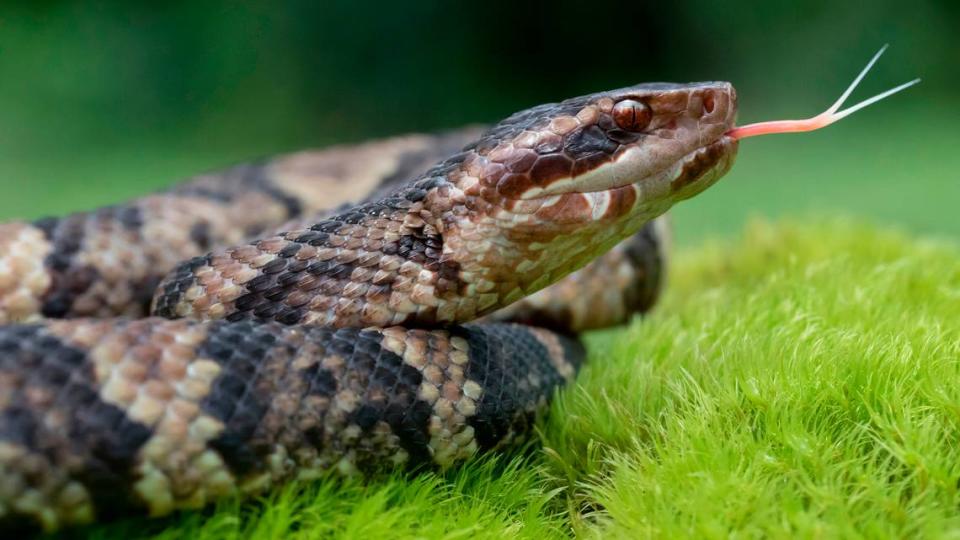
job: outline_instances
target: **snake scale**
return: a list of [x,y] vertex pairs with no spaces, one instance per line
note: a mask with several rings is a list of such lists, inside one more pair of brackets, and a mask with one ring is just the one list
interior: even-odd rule
[[504,447],[522,439],[557,388],[572,379],[585,356],[576,333],[621,322],[654,304],[665,265],[663,213],[676,203],[703,191],[731,168],[738,142],[727,134],[734,125],[737,98],[729,82],[683,84],[653,83],[587,95],[520,111],[488,129],[475,128],[435,135],[417,135],[282,156],[195,177],[169,190],[123,204],[68,216],[0,226],[0,528],[49,530],[131,514],[157,516],[334,469],[346,474],[396,467],[449,466],[480,452]]

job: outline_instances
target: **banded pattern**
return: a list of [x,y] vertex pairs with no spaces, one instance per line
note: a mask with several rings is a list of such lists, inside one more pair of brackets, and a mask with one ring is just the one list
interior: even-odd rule
[[272,324],[143,320],[121,322],[79,319],[38,325],[11,325],[0,329],[0,526],[22,524],[17,517],[28,516],[47,529],[139,511],[159,516],[178,508],[195,508],[224,495],[258,492],[284,479],[309,477],[331,468],[347,472],[426,464],[447,466],[479,451],[509,445],[518,433],[524,433],[555,388],[572,378],[584,355],[578,342],[532,328],[514,325],[465,326],[446,330],[374,329],[333,329]]
[[361,201],[418,174],[477,137],[478,127],[466,129],[437,135],[409,135],[352,146],[337,146],[321,150],[294,153],[195,177],[166,192],[151,195],[120,205],[58,218],[0,224],[0,323],[27,320],[38,317],[145,316],[157,282],[181,261],[219,247],[238,244],[252,237],[270,232],[292,218],[309,219]]

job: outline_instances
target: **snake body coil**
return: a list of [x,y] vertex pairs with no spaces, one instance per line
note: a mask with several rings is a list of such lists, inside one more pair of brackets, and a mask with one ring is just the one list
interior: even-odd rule
[[[261,491],[276,483],[333,469],[346,472],[428,464],[442,467],[521,439],[557,387],[572,379],[584,356],[575,332],[619,323],[653,304],[663,279],[664,222],[656,216],[715,182],[732,164],[737,142],[726,136],[736,113],[735,93],[728,83],[641,85],[536,107],[513,115],[487,131],[467,130],[436,136],[413,136],[284,157],[196,178],[167,192],[90,213],[0,226],[0,321],[10,323],[0,327],[0,527],[39,526],[46,530],[137,512],[158,515],[203,505],[221,496]],[[145,315],[152,295],[152,318]]]

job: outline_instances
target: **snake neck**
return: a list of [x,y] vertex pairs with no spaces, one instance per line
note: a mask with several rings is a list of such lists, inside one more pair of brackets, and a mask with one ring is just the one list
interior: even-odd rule
[[472,156],[451,163],[447,162],[399,191],[319,222],[306,229],[288,231],[252,243],[199,257],[182,264],[161,283],[154,301],[154,313],[160,316],[235,320],[254,319],[335,327],[387,326],[400,324],[417,327],[428,327],[474,320],[568,275],[640,228],[652,210],[636,203],[616,205],[625,210],[594,219],[581,194],[554,196],[548,199],[516,201],[489,197],[481,180],[471,175]]

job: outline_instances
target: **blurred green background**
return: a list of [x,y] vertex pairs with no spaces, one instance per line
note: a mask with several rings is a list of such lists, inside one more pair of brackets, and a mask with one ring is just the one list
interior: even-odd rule
[[814,115],[831,103],[883,42],[893,45],[852,99],[862,98],[919,75],[924,83],[821,132],[746,140],[734,171],[714,189],[676,210],[676,221],[683,244],[707,235],[734,233],[750,215],[819,212],[864,215],[922,232],[953,236],[959,232],[960,126],[960,1],[866,2],[666,1],[402,2],[361,3],[343,0],[275,2],[67,2],[6,0],[0,7],[0,219],[41,217],[115,202],[167,185],[184,176],[273,153],[340,142],[496,120],[522,108],[583,93],[646,81],[730,80],[739,88],[741,122]]

